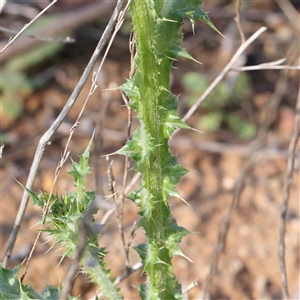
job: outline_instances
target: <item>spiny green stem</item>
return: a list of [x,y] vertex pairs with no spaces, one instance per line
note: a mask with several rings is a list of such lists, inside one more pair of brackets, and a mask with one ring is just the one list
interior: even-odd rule
[[170,215],[169,208],[163,193],[163,166],[165,162],[165,158],[169,156],[168,145],[168,139],[163,135],[164,124],[161,119],[163,111],[169,105],[169,101],[175,99],[168,97],[169,81],[169,72],[171,65],[171,60],[166,57],[158,58],[157,53],[158,53],[159,33],[155,30],[157,27],[157,18],[155,10],[150,7],[151,2],[142,0],[137,0],[132,2],[131,13],[132,11],[133,24],[139,24],[135,28],[135,32],[137,41],[138,65],[137,72],[135,78],[141,96],[138,106],[139,117],[141,122],[141,133],[146,139],[145,144],[151,145],[151,150],[147,154],[143,166],[144,187],[148,192],[151,199],[144,199],[144,204],[148,207],[143,224],[149,242],[148,249],[148,256],[145,262],[145,270],[148,274],[149,286],[148,299],[169,299],[170,291],[175,294],[179,287],[172,273],[171,260],[172,256],[166,247],[166,238],[165,233],[166,223]]
[[169,210],[168,201],[169,196],[179,196],[174,186],[187,171],[177,163],[176,157],[170,154],[168,147],[168,141],[174,131],[180,128],[190,128],[177,116],[177,98],[169,92],[170,71],[173,59],[180,57],[193,59],[180,45],[182,38],[181,26],[186,15],[193,25],[198,18],[212,26],[207,16],[200,8],[201,0],[132,0],[130,8],[137,46],[137,56],[135,60],[136,72],[133,78],[121,87],[131,99],[130,105],[138,112],[137,116],[140,121],[140,126],[133,135],[132,140],[116,153],[127,155],[136,161],[136,170],[142,173],[143,179],[139,189],[129,196],[141,208],[140,212],[141,216],[140,224],[145,230],[148,241],[148,245],[140,245],[135,248],[139,253],[143,261],[144,269],[148,276],[148,287],[140,293],[143,299],[177,299],[181,298],[180,288],[173,274],[171,260],[174,255],[183,255],[178,246],[179,241],[188,233],[185,229],[178,227]]

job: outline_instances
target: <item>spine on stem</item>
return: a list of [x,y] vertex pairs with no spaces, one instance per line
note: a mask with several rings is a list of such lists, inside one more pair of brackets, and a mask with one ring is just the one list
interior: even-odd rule
[[117,153],[126,155],[136,161],[136,170],[142,173],[142,179],[139,189],[129,196],[140,208],[141,219],[139,225],[144,228],[148,240],[147,244],[140,245],[135,248],[141,256],[148,279],[147,285],[141,288],[141,295],[143,299],[181,299],[181,291],[173,273],[171,260],[174,255],[183,255],[177,244],[189,232],[178,225],[171,215],[167,199],[171,196],[180,197],[177,192],[175,186],[186,171],[183,167],[178,164],[176,157],[169,152],[168,141],[175,130],[181,128],[190,128],[177,116],[177,98],[169,91],[170,73],[173,60],[182,57],[193,59],[185,50],[180,47],[183,35],[180,29],[183,23],[183,17],[189,17],[193,27],[196,20],[200,19],[215,29],[205,13],[200,8],[201,0],[131,0],[130,11],[136,39],[136,47],[137,53],[135,61],[136,72],[133,78],[123,85],[122,89],[131,100],[130,105],[136,110],[140,125],[133,135],[132,139],[121,149]]

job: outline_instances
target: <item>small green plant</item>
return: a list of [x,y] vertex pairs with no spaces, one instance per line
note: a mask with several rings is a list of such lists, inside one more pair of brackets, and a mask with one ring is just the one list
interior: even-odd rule
[[[201,117],[198,123],[199,129],[208,132],[214,132],[218,130],[222,123],[227,125],[231,130],[241,138],[246,140],[254,137],[256,133],[256,126],[249,121],[243,120],[233,112],[232,108],[236,107],[240,107],[240,103],[251,95],[251,86],[249,82],[248,76],[245,72],[239,75],[234,83],[233,87],[229,87],[225,82],[221,82],[202,104],[202,108],[207,112]],[[188,93],[187,103],[191,106],[195,101],[208,87],[208,83],[205,77],[199,73],[189,72],[184,75],[182,79],[183,86]]]
[[43,76],[29,76],[27,73],[30,68],[37,65],[41,62],[57,53],[61,49],[62,45],[58,43],[47,43],[33,50],[29,53],[23,53],[21,56],[14,58],[4,65],[2,66],[1,72],[0,91],[1,103],[0,105],[3,116],[11,122],[20,116],[23,111],[23,99],[29,96],[33,91],[33,90],[41,87],[46,83],[46,79],[43,79]]
[[[74,179],[75,192],[70,192],[63,196],[51,195],[46,191],[38,195],[26,189],[32,198],[34,205],[37,205],[43,209],[50,196],[50,211],[47,216],[45,224],[47,228],[46,230],[54,240],[53,247],[59,244],[64,250],[62,257],[74,257],[76,252],[76,248],[79,237],[82,219],[84,214],[96,197],[95,192],[86,191],[86,178],[90,173],[90,167],[88,162],[90,154],[91,141],[86,149],[79,159],[79,163],[72,161],[72,168],[69,173]],[[82,272],[88,275],[90,279],[98,285],[106,296],[110,299],[121,299],[120,294],[110,278],[109,272],[106,268],[106,264],[104,260],[106,253],[104,248],[98,248],[98,234],[91,232],[88,237],[88,239],[84,254],[81,261],[82,268]],[[95,223],[93,219],[90,222]]]

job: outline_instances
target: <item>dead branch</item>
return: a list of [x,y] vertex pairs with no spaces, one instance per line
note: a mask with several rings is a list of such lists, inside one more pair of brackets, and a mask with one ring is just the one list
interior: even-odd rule
[[[106,16],[112,11],[115,5],[115,1],[96,1],[92,3],[79,8],[81,9],[73,10],[70,12],[61,14],[61,15],[56,14],[57,18],[53,22],[53,24],[49,25],[46,29],[42,29],[41,31],[36,33],[36,35],[46,37],[56,37],[65,32],[71,31],[85,24],[92,22],[96,19]],[[9,59],[24,52],[35,48],[41,42],[36,39],[28,38],[21,38],[17,40],[10,46],[10,50],[5,52],[1,54],[1,64],[5,63]],[[0,43],[0,49],[5,46],[1,43]]]
[[4,144],[1,144],[0,147],[0,160],[2,157],[3,150],[5,146]]
[[58,1],[56,0],[54,0],[44,9],[34,18],[27,24],[25,24],[23,28],[11,39],[9,41],[5,47],[4,45],[4,48],[0,50],[0,54],[2,54],[18,37],[31,25],[42,15],[52,6]]
[[286,1],[284,1],[276,0],[276,2],[290,21],[297,33],[299,35],[300,32],[299,27],[299,14],[298,12],[291,3],[292,2]]
[[93,201],[85,213],[82,220],[81,229],[80,233],[76,247],[76,253],[75,257],[73,261],[70,265],[70,267],[64,282],[62,291],[60,295],[60,300],[67,300],[72,288],[76,275],[78,272],[79,266],[87,244],[87,239],[90,232],[100,233],[102,226],[101,224],[94,224],[90,222],[92,214],[98,210],[102,206],[102,202],[106,200],[100,198]]
[[299,89],[297,105],[296,106],[296,115],[294,123],[292,135],[289,148],[289,157],[287,163],[287,167],[284,186],[283,199],[282,208],[280,218],[279,240],[278,251],[278,255],[280,268],[282,288],[282,293],[285,300],[290,299],[289,296],[287,277],[286,271],[285,256],[285,242],[286,222],[286,218],[288,209],[288,205],[290,193],[290,188],[293,180],[293,176],[295,157],[295,152],[300,132],[300,89]]
[[278,83],[274,92],[266,108],[265,108],[267,112],[260,125],[257,137],[252,143],[251,152],[248,162],[244,167],[239,177],[235,183],[232,201],[229,209],[219,228],[218,241],[212,256],[212,260],[209,273],[206,280],[203,295],[203,299],[206,299],[212,283],[215,273],[216,273],[221,253],[225,251],[227,239],[230,227],[232,216],[239,204],[241,195],[243,191],[246,178],[251,174],[253,168],[259,159],[258,152],[266,146],[269,129],[274,120],[280,102],[287,86],[287,80],[288,70],[284,70],[278,80]]
[[[63,38],[61,38],[45,37],[33,34],[25,34],[27,37],[34,38],[40,41],[52,42],[63,43],[74,43],[75,41],[75,39],[69,37]],[[2,26],[0,26],[0,31],[11,34],[18,34],[18,31],[13,30],[6,28]]]
[[235,68],[231,68],[231,71],[244,71],[263,70],[269,69],[276,70],[300,70],[300,66],[296,66],[282,65],[279,64],[283,63],[286,59],[284,58],[273,62],[260,64],[255,66],[250,66]]
[[[251,144],[245,145],[229,144],[218,142],[202,140],[204,141],[192,141],[191,139],[183,137],[175,137],[170,143],[170,147],[174,149],[179,149],[183,150],[184,149],[188,150],[195,149],[207,152],[216,153],[235,153],[241,156],[250,156],[253,150]],[[288,151],[283,149],[279,149],[271,145],[266,144],[266,146],[262,149],[257,150],[257,155],[261,158],[268,158],[272,159],[277,157],[288,158]]]
[[[130,238],[129,242],[126,247],[125,238],[123,224],[123,213],[124,201],[126,196],[125,192],[127,179],[128,175],[128,169],[130,164],[130,160],[128,156],[125,157],[124,168],[123,180],[122,187],[122,192],[118,198],[117,202],[119,206],[118,211],[119,217],[118,217],[120,229],[120,234],[123,245],[126,262],[126,270],[130,267],[129,254],[129,250],[135,234],[136,228],[136,224],[132,229]],[[130,57],[130,65],[129,78],[132,78],[135,72],[135,66],[134,61],[136,44],[135,43],[135,35],[132,33],[130,37],[129,45]],[[127,142],[129,141],[131,136],[132,114],[132,108],[128,105],[130,100],[126,98],[123,92],[122,97],[127,107]]]
[[237,24],[237,26],[241,39],[242,45],[245,41],[245,36],[241,25],[240,16],[240,12],[241,2],[240,0],[236,0],[236,16],[235,20]]
[[240,46],[232,58],[225,67],[210,85],[202,95],[196,102],[189,110],[182,119],[185,121],[189,119],[193,113],[197,110],[200,105],[216,87],[221,80],[223,80],[226,75],[230,70],[239,57],[253,41],[257,39],[260,34],[261,34],[268,29],[266,27],[262,27],[257,31],[244,43]]

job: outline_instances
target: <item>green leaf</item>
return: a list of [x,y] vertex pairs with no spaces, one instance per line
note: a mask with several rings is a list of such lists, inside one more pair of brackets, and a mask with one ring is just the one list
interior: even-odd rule
[[31,286],[27,285],[20,284],[20,299],[24,300],[31,299],[43,299],[42,295],[41,295],[34,290],[33,289]]
[[142,300],[146,300],[147,298],[147,285],[145,284],[141,284],[138,288],[139,293]]
[[49,286],[44,290],[42,294],[40,294],[34,290],[31,286],[21,284],[18,278],[18,273],[20,269],[20,265],[16,266],[14,269],[10,270],[5,268],[0,263],[0,299],[10,300],[15,299],[20,299],[25,300],[29,299],[58,300],[59,298],[59,289]]
[[201,117],[199,121],[199,126],[201,130],[208,132],[214,132],[218,130],[219,129],[223,119],[223,114],[220,112],[211,112],[213,113],[209,113]]
[[106,255],[105,248],[99,248],[89,242],[89,244],[82,260],[82,263],[84,267],[84,271],[88,274],[91,279],[99,285],[105,296],[109,299],[119,300],[123,299],[121,296],[118,288],[116,288],[110,277],[109,270],[106,270],[106,263],[103,261]]
[[43,198],[39,196],[30,190],[26,188],[23,184],[18,181],[17,181],[22,188],[27,192],[32,199],[33,206],[34,205],[36,205],[42,208],[44,208],[45,203],[47,203],[42,199]]
[[255,124],[251,123],[250,122],[241,120],[241,119],[233,114],[230,114],[227,119],[228,119],[228,122],[232,130],[237,134],[243,139],[247,140],[252,139],[255,135],[257,130]]
[[10,92],[11,94],[17,92],[26,95],[30,94],[32,91],[32,87],[28,78],[26,75],[18,71],[15,71],[7,68],[1,71],[1,76],[0,87],[3,93],[4,92]]
[[169,49],[167,55],[172,59],[176,59],[181,57],[184,58],[191,60],[199,64],[202,64],[195,59],[183,48],[174,44],[172,44]]
[[165,117],[165,120],[163,124],[164,132],[164,137],[170,137],[175,130],[184,128],[187,129],[191,129],[191,127],[189,126],[184,122],[177,116],[176,117],[175,111],[168,111],[168,112]]
[[197,93],[197,98],[199,95],[199,93],[203,93],[207,88],[208,87],[208,83],[206,78],[205,76],[195,72],[189,72],[185,74],[184,74],[182,78],[182,83],[184,87],[184,89],[188,92]]
[[6,269],[2,267],[2,264],[0,264],[0,283],[1,281],[0,289],[0,293],[1,299],[19,299],[20,297],[20,286],[19,281],[17,275],[19,271],[20,267],[21,266],[17,266],[12,270]]
[[140,244],[138,245],[133,247],[138,253],[140,256],[143,262],[145,262],[147,257],[147,253],[148,245],[146,244]]
[[48,300],[55,299],[59,299],[59,296],[60,290],[56,288],[54,288],[51,286],[46,285],[48,286],[43,290],[42,295],[44,298],[45,299],[50,299]]
[[11,119],[15,119],[19,117],[22,113],[23,109],[23,104],[21,101],[21,99],[13,94],[9,93],[4,93],[1,97],[0,109],[4,117],[4,115]]
[[151,141],[153,140],[148,132],[144,130],[143,126],[141,126],[137,128],[137,130],[133,133],[132,138],[132,140],[126,143],[126,145],[114,153],[114,154],[118,154],[125,155],[138,162],[142,162],[149,159],[149,156],[155,146]]
[[172,256],[177,255],[183,256],[185,257],[179,248],[178,243],[181,242],[182,238],[189,234],[190,232],[184,228],[178,226],[175,219],[173,218],[169,218],[167,222],[166,231],[165,230],[166,240],[166,244],[169,246],[167,247],[170,252]]
[[210,20],[207,13],[201,10],[197,10],[193,15],[192,24],[194,25],[195,20],[200,20],[206,24],[221,35],[221,36],[225,37],[224,36],[215,26]]

